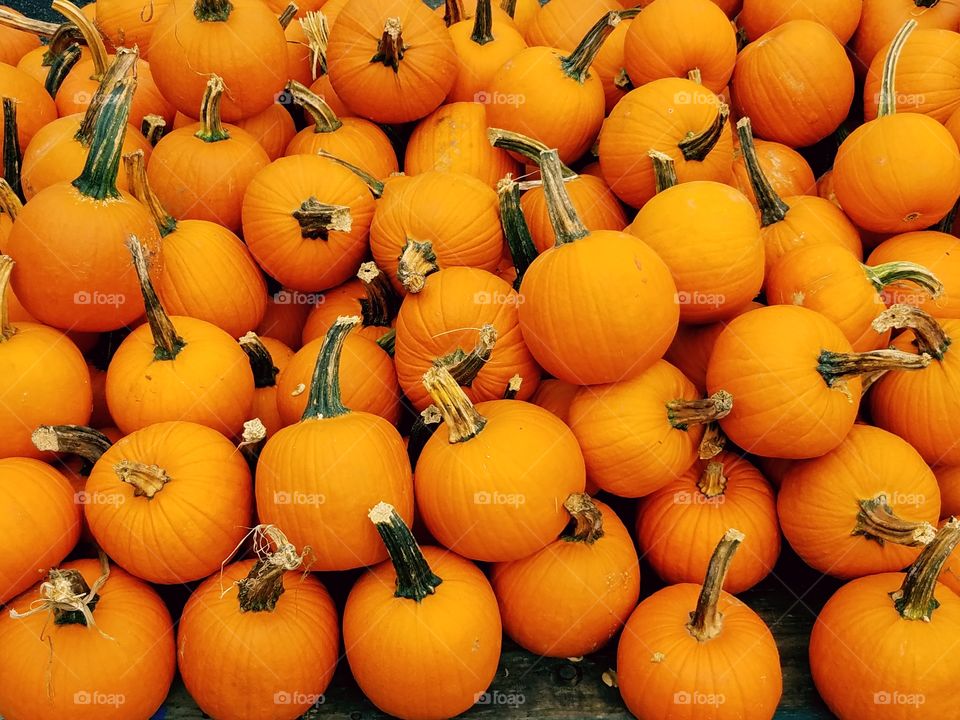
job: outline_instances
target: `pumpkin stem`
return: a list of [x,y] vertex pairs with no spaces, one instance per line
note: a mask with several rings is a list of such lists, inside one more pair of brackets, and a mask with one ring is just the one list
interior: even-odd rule
[[233,6],[230,0],[196,0],[194,7],[194,15],[196,19],[202,22],[224,22],[228,20],[233,10]]
[[516,278],[513,284],[514,290],[519,288],[525,273],[538,254],[521,207],[519,184],[509,174],[498,182],[497,186],[501,223],[503,227],[504,234],[516,273]]
[[886,542],[912,547],[920,545],[928,545],[933,539],[936,533],[935,528],[927,522],[916,522],[905,520],[896,515],[888,503],[886,495],[882,493],[871,499],[860,499],[856,525],[851,534],[864,536],[882,545]]
[[726,489],[728,482],[728,478],[724,475],[722,462],[708,462],[698,482],[698,488],[703,495],[708,498],[712,498],[723,495]]
[[32,432],[31,439],[35,447],[40,451],[47,452],[67,453],[81,457],[92,467],[112,445],[110,439],[102,433],[90,427],[75,425],[41,425]]
[[152,147],[155,147],[166,131],[166,121],[161,115],[149,114],[143,117],[141,124],[141,133],[147,140]]
[[79,177],[73,181],[73,185],[83,195],[95,200],[115,199],[121,197],[116,188],[116,183],[132,97],[137,81],[131,76],[119,79],[111,90],[94,122],[93,134],[85,165]]
[[940,0],[914,0],[916,6],[918,7],[929,8],[934,7],[938,4]]
[[291,213],[292,217],[297,220],[300,226],[302,238],[327,240],[331,231],[349,233],[352,229],[352,218],[350,208],[346,206],[325,204],[311,196],[302,203],[300,207]]
[[435,253],[431,241],[419,242],[415,240],[408,239],[402,250],[398,265],[397,278],[403,287],[410,293],[418,293],[423,290],[427,276],[439,270]]
[[556,149],[541,151],[540,162],[541,174],[548,213],[556,238],[556,247],[587,237],[590,233],[581,220],[564,185],[562,177],[562,167]]
[[942,361],[952,342],[952,338],[946,334],[944,329],[937,320],[921,309],[905,304],[895,304],[879,315],[872,323],[872,329],[879,333],[894,329],[910,328],[914,330],[915,344],[921,354],[927,354],[938,361]]
[[114,472],[122,482],[133,486],[135,496],[152,499],[171,479],[164,469],[156,465],[143,463],[131,460],[122,460],[114,465]]
[[220,107],[225,86],[221,77],[212,73],[209,78],[201,101],[199,122],[201,128],[194,134],[197,138],[209,143],[226,140],[231,137],[224,127],[221,120]]
[[868,278],[878,292],[882,291],[889,285],[903,281],[908,281],[917,285],[928,293],[933,300],[940,297],[944,290],[943,284],[928,268],[915,263],[903,261],[895,261],[875,266],[862,265]]
[[706,399],[688,400],[677,399],[666,403],[667,417],[672,427],[679,430],[687,430],[690,424],[705,424],[719,420],[729,415],[733,407],[733,395],[723,390],[719,390]]
[[604,536],[602,513],[593,501],[590,496],[584,493],[571,493],[564,502],[564,507],[571,515],[573,526],[570,532],[561,536],[564,541],[573,542],[581,542],[590,545]]
[[255,527],[253,533],[255,551],[258,558],[245,578],[237,582],[239,604],[241,612],[270,612],[274,610],[278,601],[284,590],[283,578],[285,573],[300,568],[309,549],[305,548],[303,553],[298,554],[296,548],[275,525],[262,524]]
[[332,161],[341,166],[351,171],[365,183],[375,199],[379,199],[383,195],[385,184],[361,168],[324,150],[320,149],[315,152],[316,155]]
[[263,388],[274,387],[279,370],[274,364],[271,354],[258,335],[254,331],[250,331],[237,340],[248,357],[255,380],[255,388]]
[[692,81],[699,85],[702,85],[702,74],[700,68],[696,68],[696,67],[687,72],[687,78]]
[[134,268],[138,277],[147,317],[155,345],[154,358],[159,361],[173,361],[186,345],[185,341],[179,336],[170,318],[165,311],[157,295],[150,276],[146,249],[136,236],[132,235],[127,239],[126,245],[132,256]]
[[740,145],[740,151],[745,163],[750,183],[761,212],[761,225],[765,227],[784,220],[790,208],[778,195],[761,168],[753,137],[751,122],[749,117],[743,117],[736,124]]
[[583,84],[589,76],[589,69],[607,38],[620,23],[621,19],[620,13],[616,11],[611,11],[597,21],[585,35],[575,49],[568,56],[561,58],[561,66],[566,75],[577,82]]
[[410,430],[407,450],[412,469],[414,469],[425,445],[439,425],[443,422],[443,417],[437,406],[431,404],[418,415]]
[[720,138],[729,115],[729,108],[724,102],[719,102],[717,116],[711,125],[699,134],[690,133],[686,138],[678,143],[678,147],[687,161],[703,161],[713,149]]
[[318,95],[312,92],[309,88],[295,80],[290,80],[285,88],[290,95],[294,103],[302,107],[307,115],[309,115],[314,124],[314,133],[327,133],[336,131],[344,125],[326,102]]
[[5,342],[15,335],[18,331],[16,327],[10,323],[9,316],[8,301],[7,299],[12,271],[15,264],[14,260],[8,255],[0,255],[0,343]]
[[883,349],[874,351],[855,353],[840,353],[824,350],[819,354],[817,369],[828,387],[844,390],[845,386],[841,384],[846,377],[867,375],[890,370],[920,370],[925,368],[931,363],[931,356],[927,354],[913,354],[894,349]]
[[123,48],[119,48],[112,63],[108,68],[90,101],[74,139],[84,147],[90,147],[93,140],[96,122],[105,103],[119,82],[133,70],[138,58],[138,51]]
[[414,600],[420,602],[429,595],[434,594],[443,580],[433,573],[426,561],[412,533],[392,505],[381,502],[369,511],[368,516],[375,525],[385,545],[396,573],[396,586],[395,597]]
[[[549,149],[546,145],[535,139],[516,132],[499,128],[488,128],[487,133],[488,140],[492,146],[517,154],[534,164],[539,166],[541,159],[541,154]],[[564,178],[569,179],[575,178],[579,175],[561,162],[561,171]]]
[[460,347],[445,356],[436,360],[434,365],[441,365],[448,371],[459,386],[470,387],[478,374],[491,356],[498,337],[497,329],[491,324],[485,324],[480,328],[477,342],[473,349],[467,354]]
[[518,374],[514,374],[509,380],[503,395],[503,399],[510,400],[515,400],[519,393],[524,379]]
[[320,77],[327,74],[327,62],[326,58],[329,34],[329,25],[325,14],[320,11],[309,11],[299,21],[306,37],[311,54],[311,76],[314,81]]
[[953,227],[958,213],[960,210],[960,197],[941,220],[941,221],[929,229],[949,234],[952,234]]
[[517,0],[500,0],[500,8],[512,18],[516,17],[515,16],[516,10]]
[[[881,78],[881,84],[877,118],[895,114],[896,110],[896,101],[895,78],[897,65],[904,46],[909,36],[917,26],[917,21],[913,19],[908,19],[897,33],[893,40],[885,58]],[[918,6],[922,0],[917,0]]]
[[360,298],[361,315],[364,327],[388,327],[395,316],[398,304],[398,298],[388,277],[372,260],[362,264],[358,271],[357,276],[363,285],[366,294],[365,298]]
[[164,209],[160,200],[152,190],[149,184],[143,150],[138,149],[132,153],[123,156],[123,160],[130,193],[143,205],[149,210],[162,237],[166,237],[177,229],[177,221]]
[[447,28],[462,21],[464,17],[464,9],[462,4],[462,0],[445,0],[444,22]]
[[473,29],[471,36],[472,41],[481,46],[493,41],[495,39],[492,30],[492,22],[493,20],[491,0],[478,0],[477,3]]
[[391,328],[378,338],[375,341],[386,353],[392,357],[395,355],[396,332],[395,328]]
[[613,84],[619,89],[625,92],[629,92],[635,88],[625,68],[621,67],[614,77]]
[[7,9],[0,8],[0,26],[8,27],[14,29],[19,30],[42,37],[51,37],[55,35],[57,31],[61,26],[57,24],[33,19],[22,15],[17,14]]
[[340,364],[343,346],[346,338],[353,328],[361,324],[360,316],[340,316],[327,332],[315,365],[312,377],[307,405],[300,421],[312,419],[324,419],[342,416],[351,411],[342,404],[340,381]]
[[674,159],[665,153],[653,149],[649,149],[648,154],[653,164],[656,184],[656,190],[658,194],[678,184]]
[[935,538],[923,550],[908,570],[900,588],[890,594],[895,606],[901,617],[907,620],[917,620],[929,622],[933,613],[940,605],[934,595],[941,570],[960,540],[960,521],[952,516],[937,533]]
[[259,418],[254,418],[244,422],[243,429],[240,442],[238,443],[237,448],[243,455],[252,473],[255,473],[258,461],[267,437],[267,429]]
[[374,63],[378,62],[393,69],[397,73],[407,47],[403,44],[401,20],[397,17],[388,17],[385,22],[384,29],[375,54],[369,62]]
[[20,198],[14,191],[6,179],[0,177],[0,212],[6,213],[14,222],[24,206]]
[[69,22],[65,22],[60,25],[49,39],[44,53],[41,60],[41,66],[50,68],[59,56],[70,46],[74,44],[80,45],[84,45],[85,41],[81,32],[76,26]]
[[96,629],[103,638],[110,640],[114,639],[97,627],[93,613],[99,601],[99,592],[108,580],[110,572],[109,561],[104,553],[100,552],[101,575],[90,588],[78,570],[63,570],[53,567],[48,573],[47,578],[40,586],[40,598],[26,611],[21,613],[11,609],[9,613],[12,618],[19,619],[42,613],[49,613],[52,617],[55,625],[65,625],[76,624],[85,626],[90,629]]
[[278,17],[278,22],[285,31],[299,11],[299,6],[294,3],[289,3]]
[[79,44],[74,42],[53,55],[44,82],[44,88],[51,97],[55,98],[64,80],[83,55]]
[[440,411],[449,430],[449,440],[451,444],[468,441],[479,434],[483,429],[487,421],[476,409],[451,373],[441,364],[435,364],[423,375],[423,385]]
[[94,68],[94,73],[90,79],[101,80],[109,64],[108,54],[102,36],[98,30],[80,8],[67,0],[53,0],[51,5],[52,9],[64,17],[78,29],[85,43],[89,49]]
[[22,203],[26,201],[21,184],[21,173],[22,153],[18,137],[17,102],[13,97],[2,97],[2,113],[4,122],[2,144],[2,175],[18,198]]
[[718,609],[718,603],[721,596],[723,583],[732,559],[744,537],[742,532],[731,528],[725,534],[712,554],[696,608],[690,615],[690,621],[686,626],[691,635],[700,642],[705,642],[714,638],[721,632],[723,618]]
[[720,426],[719,422],[710,422],[705,425],[703,437],[698,449],[698,455],[700,460],[709,460],[720,454],[723,450],[726,444],[727,439]]

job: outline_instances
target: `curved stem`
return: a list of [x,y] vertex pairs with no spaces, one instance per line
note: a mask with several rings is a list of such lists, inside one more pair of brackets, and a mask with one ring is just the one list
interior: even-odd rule
[[388,327],[395,316],[399,302],[395,291],[387,275],[378,267],[374,261],[369,261],[362,264],[359,269],[357,275],[364,287],[366,296],[359,300],[364,327]]
[[311,56],[311,76],[314,81],[318,78],[327,74],[327,50],[329,34],[329,25],[325,14],[320,11],[309,11],[299,21],[306,37]]
[[12,187],[6,179],[0,177],[0,212],[6,213],[11,219],[15,221],[23,207],[23,203],[19,196],[15,193]]
[[152,190],[149,184],[146,169],[146,165],[143,151],[139,149],[131,153],[123,156],[123,160],[130,193],[143,205],[149,210],[160,232],[161,236],[165,237],[176,230],[178,221],[165,211],[160,200]]
[[130,235],[126,243],[127,247],[131,254],[140,285],[147,317],[155,345],[154,356],[157,361],[170,361],[175,359],[186,345],[185,341],[178,335],[172,322],[162,306],[149,275],[149,269],[146,249],[136,236]]
[[316,155],[332,161],[354,173],[366,184],[372,195],[375,199],[379,199],[383,195],[385,184],[361,168],[322,149],[315,152]]
[[575,542],[582,542],[589,545],[595,542],[604,536],[602,513],[589,496],[584,493],[573,493],[567,497],[563,504],[565,509],[570,513],[572,519],[573,527],[570,532],[561,536],[564,541]]
[[370,61],[372,63],[380,63],[387,67],[393,68],[394,73],[398,72],[400,63],[403,58],[406,48],[403,42],[401,20],[396,17],[390,17],[386,19],[382,35],[378,43],[377,51]]
[[0,26],[3,26],[33,34],[42,37],[51,37],[55,35],[57,31],[61,26],[57,24],[33,19],[16,13],[4,8],[0,8]]
[[439,270],[436,256],[433,250],[432,243],[428,241],[422,242],[408,239],[402,250],[398,265],[397,278],[406,290],[411,293],[418,293],[424,289],[426,277]]
[[514,289],[519,289],[524,275],[530,265],[536,258],[538,253],[520,204],[520,192],[518,183],[508,174],[505,178],[501,179],[497,186],[501,222],[507,244],[516,272],[516,278],[513,285]]
[[61,24],[50,38],[40,64],[44,67],[50,67],[56,60],[69,46],[74,44],[81,45],[85,45],[85,41],[82,33],[76,26],[69,22],[65,22]]
[[908,281],[917,285],[928,293],[932,299],[938,299],[944,291],[943,283],[927,268],[916,263],[901,261],[896,261],[874,266],[861,265],[871,283],[878,292],[883,291],[889,285],[902,281]]
[[541,174],[548,213],[556,238],[556,247],[587,237],[590,233],[581,220],[564,185],[562,177],[562,168],[557,151],[554,149],[541,152],[540,161]]
[[491,324],[485,324],[480,328],[476,345],[470,352],[466,353],[460,348],[436,361],[435,365],[441,365],[448,371],[459,386],[470,387],[478,374],[491,356],[498,337],[497,329]]
[[119,80],[106,99],[95,121],[90,149],[82,172],[73,184],[81,194],[95,200],[120,197],[116,187],[116,183],[133,92],[137,81],[132,77],[125,77]]
[[396,332],[395,328],[391,328],[382,335],[376,339],[377,345],[393,358],[395,354]]
[[848,377],[865,375],[890,370],[920,370],[927,367],[932,360],[929,354],[918,355],[893,349],[886,349],[859,353],[838,353],[824,350],[819,354],[817,369],[828,386],[832,388]]
[[84,147],[88,147],[92,144],[96,122],[107,100],[119,82],[134,70],[138,57],[138,51],[122,48],[117,50],[113,61],[102,78],[88,106],[74,139]]
[[299,6],[295,3],[289,3],[278,17],[278,21],[281,27],[285,30],[296,16],[299,11]]
[[197,20],[204,22],[224,22],[229,19],[234,5],[228,0],[196,0],[193,13]]
[[729,529],[725,534],[712,554],[696,608],[691,614],[687,629],[694,638],[701,642],[707,641],[717,636],[722,630],[722,617],[717,608],[722,592],[722,586],[730,563],[744,537],[743,533],[735,529]]
[[732,394],[720,389],[708,398],[695,400],[674,400],[666,403],[667,418],[673,428],[680,430],[685,430],[692,424],[705,424],[719,420],[727,416],[732,410],[734,401]]
[[21,183],[21,172],[22,154],[18,136],[17,103],[15,99],[10,97],[2,97],[3,128],[2,147],[2,175],[16,195],[22,202],[26,202]]
[[708,498],[713,498],[722,495],[725,491],[728,483],[728,479],[723,472],[723,467],[722,463],[716,462],[708,462],[698,482],[698,488],[702,494]]
[[621,19],[620,13],[612,10],[596,22],[581,40],[577,47],[567,56],[561,59],[561,67],[568,77],[582,84],[586,81],[590,67],[607,38],[620,23]]
[[522,386],[523,379],[519,374],[515,374],[510,379],[504,392],[503,399],[512,400],[516,399]]
[[91,79],[100,80],[106,71],[109,63],[107,51],[102,37],[99,31],[81,9],[67,0],[53,0],[51,5],[52,9],[62,15],[80,31],[89,50],[93,61],[95,72]]
[[43,86],[51,98],[55,98],[64,80],[82,56],[82,51],[78,43],[72,43],[61,51],[52,56],[48,71]]
[[248,356],[255,381],[255,388],[264,388],[276,386],[276,380],[279,370],[274,364],[271,354],[258,335],[254,331],[250,331],[239,339],[240,346]]
[[347,233],[351,232],[352,226],[352,218],[349,206],[323,204],[312,196],[301,204],[299,208],[291,213],[300,225],[302,238],[327,240],[331,231]]
[[148,464],[130,460],[122,460],[114,465],[114,472],[122,482],[133,486],[135,496],[152,499],[171,479],[164,469],[156,465]]
[[748,174],[749,180],[761,212],[761,225],[765,227],[784,220],[790,208],[778,195],[762,170],[756,150],[749,116],[739,119],[736,125],[740,144],[740,148]]
[[895,304],[885,311],[874,320],[871,326],[877,333],[882,333],[888,330],[909,328],[914,331],[915,339],[915,344],[921,354],[926,354],[939,361],[943,359],[952,342],[952,338],[946,334],[944,329],[937,320],[919,308],[904,304]]
[[329,105],[318,95],[312,92],[309,88],[295,80],[290,80],[285,89],[290,95],[294,103],[302,107],[304,111],[313,121],[315,133],[326,133],[333,132],[341,128],[343,124]]
[[710,460],[720,454],[726,445],[727,439],[720,426],[719,422],[711,422],[706,424],[701,442],[698,449],[698,455],[700,460]]
[[445,0],[444,23],[448,28],[453,25],[462,21],[465,15],[462,0]]
[[279,528],[273,525],[259,525],[253,530],[254,546],[258,558],[245,578],[237,582],[238,590],[238,599],[241,612],[269,612],[274,610],[284,590],[283,579],[286,572],[294,571],[301,567],[305,554],[298,554],[296,548]]
[[360,324],[361,320],[359,316],[340,316],[327,332],[315,365],[310,387],[308,401],[300,421],[312,419],[324,419],[341,416],[351,411],[342,404],[340,381],[340,364],[344,342],[352,329]]
[[895,114],[896,110],[896,101],[895,78],[897,65],[906,41],[918,24],[916,20],[909,19],[900,29],[893,40],[885,58],[881,78],[881,84],[877,118]]
[[204,94],[201,101],[199,122],[201,127],[194,135],[205,142],[216,142],[226,140],[231,137],[222,124],[220,110],[222,95],[225,89],[224,82],[220,76],[213,74],[208,80]]
[[880,494],[874,498],[859,500],[858,507],[857,522],[851,534],[864,536],[881,544],[888,542],[911,547],[930,544],[936,533],[935,528],[927,522],[915,522],[905,520],[896,515],[888,503],[886,494]]
[[487,421],[476,409],[450,372],[443,365],[435,364],[423,375],[423,385],[440,411],[449,430],[449,440],[450,444],[468,441],[479,434],[483,429]]
[[477,0],[476,11],[473,28],[471,36],[472,41],[481,46],[493,41],[495,39],[492,30],[492,4],[491,0]]
[[414,600],[420,602],[429,595],[435,593],[437,587],[443,582],[441,578],[434,574],[427,563],[411,532],[394,508],[387,503],[381,502],[370,510],[368,516],[375,525],[385,545],[396,573],[396,584],[395,597]]
[[17,333],[17,328],[11,324],[9,318],[8,299],[8,293],[12,271],[15,264],[14,260],[8,255],[0,255],[0,343],[7,341]]
[[140,128],[141,133],[152,147],[155,147],[166,131],[166,121],[161,115],[149,114],[143,117]]
[[111,440],[104,434],[90,427],[75,425],[41,425],[31,434],[31,440],[37,449],[44,452],[68,453],[81,457],[92,467],[112,445]]
[[952,517],[940,530],[932,542],[926,546],[919,556],[908,569],[902,585],[898,590],[890,593],[896,609],[904,619],[929,622],[933,613],[939,606],[934,594],[941,570],[960,540],[960,521]]
[[425,445],[439,425],[443,422],[443,417],[440,411],[436,406],[431,404],[419,414],[411,427],[408,440],[407,450],[411,465],[414,470]]
[[656,190],[658,194],[669,188],[676,186],[679,182],[676,173],[675,163],[671,157],[665,153],[650,148],[647,153],[653,163],[656,185]]
[[726,104],[721,102],[718,108],[717,116],[711,125],[699,134],[691,134],[686,138],[678,143],[678,147],[687,161],[703,161],[713,149],[721,136],[729,114],[729,108]]
[[[541,154],[549,149],[546,145],[537,140],[516,132],[499,128],[488,128],[487,133],[488,140],[492,146],[520,155],[531,163],[539,166],[541,159]],[[561,163],[562,176],[566,179],[571,179],[579,176],[565,164]]]
[[635,87],[625,68],[621,67],[617,72],[614,78],[613,82],[616,87],[625,92],[628,92],[636,88]]

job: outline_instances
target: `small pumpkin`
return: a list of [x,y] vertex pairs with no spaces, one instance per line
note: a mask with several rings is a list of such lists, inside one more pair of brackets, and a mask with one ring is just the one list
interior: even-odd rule
[[940,489],[941,499],[941,517],[949,517],[955,515],[957,510],[960,506],[960,465],[952,466],[937,466],[933,468]]
[[914,306],[937,318],[950,319],[960,319],[960,239],[950,234],[931,230],[905,233],[886,239],[871,252],[866,262],[869,266],[873,267],[893,262],[911,262],[929,268],[944,285],[939,297],[934,298],[927,292],[910,284],[894,283],[885,289],[885,298],[888,305],[907,304]]
[[[18,137],[21,148],[26,148],[35,134],[43,127],[57,118],[57,108],[43,86],[33,78],[24,72],[11,65],[0,63],[0,97],[13,98],[17,102],[18,114]],[[0,123],[0,132],[3,127]]]
[[145,58],[149,56],[150,41],[157,22],[172,0],[96,0],[96,26],[114,47],[138,47],[141,56]]
[[492,0],[478,0],[472,20],[465,17],[448,27],[457,59],[456,80],[447,97],[446,102],[476,102],[485,103],[496,102],[497,98],[488,94],[494,76],[502,65],[528,47],[521,33],[514,27],[505,13],[495,13]]
[[377,341],[390,332],[399,302],[389,278],[371,261],[362,265],[355,278],[323,294],[323,301],[316,304],[311,311],[303,328],[302,339],[304,344],[324,336],[339,316],[348,315],[361,315],[362,325],[355,330],[368,339]]
[[540,46],[556,48],[562,51],[570,51],[574,49],[596,20],[608,13],[621,10],[625,5],[617,0],[551,0],[543,5],[525,31],[525,38],[528,46]]
[[[22,57],[40,45],[38,36],[25,29],[21,29],[0,23],[0,63],[16,66]],[[13,9],[6,6],[0,6],[0,10],[8,17],[17,18],[23,18],[22,14]]]
[[292,115],[283,104],[276,102],[260,113],[251,117],[237,121],[236,125],[255,138],[262,148],[266,151],[268,158],[272,161],[283,155],[287,147],[297,133],[296,127]]
[[935,28],[955,30],[960,22],[960,4],[955,0],[863,0],[860,21],[851,43],[852,56],[858,61],[858,71],[865,72],[882,49],[897,33],[904,23],[912,19],[917,21],[919,27],[924,29]]
[[268,295],[266,311],[260,324],[255,330],[258,335],[274,338],[293,350],[299,349],[301,345],[301,336],[305,322],[311,310],[312,302],[305,302],[311,298],[299,296],[294,292],[282,289],[275,293]]
[[628,32],[633,20],[639,13],[639,8],[629,8],[619,11],[621,21],[603,44],[592,64],[592,71],[599,77],[604,90],[605,100],[605,113],[608,114],[625,94],[634,87],[624,67],[625,41]]
[[844,45],[851,39],[859,24],[863,7],[863,0],[807,0],[803,3],[796,3],[791,0],[743,0],[743,7],[737,18],[737,23],[743,30],[749,40],[755,40],[776,27],[792,20],[802,19],[814,21],[822,24],[832,31],[840,44]]
[[250,417],[259,418],[265,427],[268,437],[273,435],[282,428],[284,424],[279,413],[277,398],[277,377],[286,367],[295,353],[280,341],[269,337],[260,338],[252,330],[239,339],[240,345],[249,358],[255,381],[255,391],[250,413]]
[[[754,139],[754,144],[760,169],[778,196],[783,197],[805,195],[817,195],[817,183],[809,164],[803,156],[795,150],[781,143]],[[743,151],[738,146],[735,150],[733,169],[735,186],[760,210],[757,198],[752,185]]]

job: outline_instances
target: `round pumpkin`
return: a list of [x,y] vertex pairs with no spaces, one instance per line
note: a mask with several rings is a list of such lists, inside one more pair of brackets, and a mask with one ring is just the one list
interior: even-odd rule
[[862,0],[862,11],[859,25],[851,43],[852,56],[858,61],[859,71],[865,71],[885,45],[890,41],[907,20],[915,20],[922,29],[936,28],[955,30],[960,22],[960,3],[955,0]]
[[846,44],[857,30],[863,7],[863,0],[806,0],[802,3],[797,3],[790,0],[743,0],[743,7],[737,18],[737,23],[744,31],[748,40],[755,40],[776,27],[792,20],[803,19],[821,23],[833,32],[840,44]]
[[476,4],[477,12],[470,18],[465,17],[450,25],[448,29],[457,58],[456,80],[447,97],[447,102],[483,102],[496,100],[487,94],[494,76],[502,65],[527,47],[521,32],[512,25],[508,16],[498,7],[494,9],[492,0],[479,0]]
[[886,288],[884,293],[887,304],[907,304],[923,310],[934,317],[960,319],[960,240],[950,234],[934,231],[917,231],[894,236],[884,241],[873,250],[866,262],[871,267],[894,262],[909,262],[927,267],[943,283],[943,289],[939,297],[933,298],[930,293],[910,283],[893,283]]

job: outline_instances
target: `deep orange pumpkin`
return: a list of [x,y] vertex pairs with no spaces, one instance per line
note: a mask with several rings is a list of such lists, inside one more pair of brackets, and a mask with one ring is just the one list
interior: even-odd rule
[[936,28],[955,30],[960,22],[960,3],[955,0],[863,0],[861,18],[851,45],[852,57],[856,59],[859,73],[865,72],[870,66],[874,58],[908,20],[915,20],[921,29]]
[[867,260],[868,265],[873,266],[900,261],[917,263],[931,270],[943,284],[943,292],[937,299],[910,284],[893,284],[885,290],[887,305],[906,304],[918,307],[936,318],[960,318],[960,240],[950,234],[934,231],[917,231],[894,236],[886,240],[876,247]]
[[476,4],[477,12],[469,19],[465,17],[449,26],[449,32],[457,58],[456,80],[447,97],[447,102],[483,102],[496,99],[488,94],[493,77],[501,66],[527,47],[521,32],[514,27],[509,18],[499,7],[494,8],[492,0],[479,0]]
[[789,0],[743,0],[743,7],[737,18],[737,23],[744,31],[749,40],[755,40],[776,27],[792,20],[801,19],[814,21],[822,24],[832,31],[841,44],[846,44],[857,29],[863,7],[863,0],[805,0],[802,4]]

